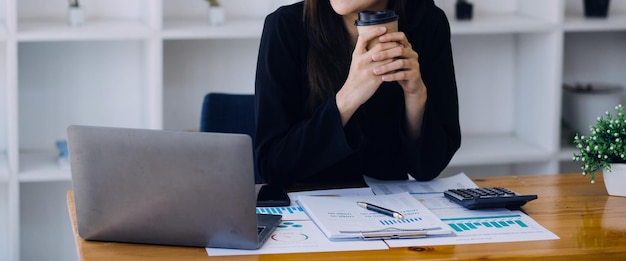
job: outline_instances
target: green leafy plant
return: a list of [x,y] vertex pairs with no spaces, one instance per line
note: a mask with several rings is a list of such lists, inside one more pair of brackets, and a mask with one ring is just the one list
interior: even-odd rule
[[611,167],[610,163],[626,163],[626,111],[622,105],[615,106],[615,115],[608,111],[604,117],[598,117],[596,124],[590,127],[591,134],[587,136],[577,134],[574,138],[574,143],[580,152],[574,154],[573,160],[582,162],[581,170],[583,175],[590,174],[590,179],[591,183],[595,183],[595,173],[604,170],[610,171]]
[[220,4],[218,0],[206,0],[209,4],[211,7],[215,7],[220,6]]

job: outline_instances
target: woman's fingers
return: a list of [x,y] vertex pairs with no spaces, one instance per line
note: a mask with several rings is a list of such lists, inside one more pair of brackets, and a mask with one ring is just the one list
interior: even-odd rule
[[367,44],[372,40],[385,34],[388,28],[384,27],[373,27],[375,28],[370,28],[370,30],[361,30],[360,29],[359,34],[355,48],[355,50],[360,50],[361,54],[367,52]]

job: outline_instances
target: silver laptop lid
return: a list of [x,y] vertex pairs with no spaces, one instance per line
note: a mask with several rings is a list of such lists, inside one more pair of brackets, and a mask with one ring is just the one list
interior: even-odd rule
[[72,178],[79,235],[84,239],[93,240],[171,245],[252,249],[258,248],[257,225],[251,140],[249,136],[240,134],[205,133],[85,126],[70,126],[67,130]]

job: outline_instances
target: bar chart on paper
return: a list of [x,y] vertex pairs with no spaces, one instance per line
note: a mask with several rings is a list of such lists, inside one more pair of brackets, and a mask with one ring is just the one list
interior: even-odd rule
[[396,224],[401,224],[412,223],[417,222],[422,220],[421,216],[416,218],[402,219],[387,219],[379,220],[380,224],[384,225],[388,225],[390,226]]
[[443,218],[442,221],[450,226],[457,235],[476,234],[495,234],[518,233],[529,232],[535,230],[532,226],[523,220],[521,215],[507,215],[505,216],[470,217],[462,218]]
[[284,220],[308,220],[309,218],[303,208],[298,206],[289,206],[285,207],[256,207],[256,214],[265,214],[282,215]]
[[433,237],[416,240],[390,240],[385,242],[391,247],[403,247],[420,244],[420,246],[439,245],[471,244],[484,243],[509,242],[558,239],[559,237],[542,226],[531,218],[524,214],[515,212],[480,216],[476,215],[451,217],[441,218],[441,221],[449,226],[454,232],[456,236],[450,237]]

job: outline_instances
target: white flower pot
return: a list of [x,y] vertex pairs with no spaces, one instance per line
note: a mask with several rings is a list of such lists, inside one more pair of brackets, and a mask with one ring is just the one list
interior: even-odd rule
[[225,22],[225,9],[222,7],[213,7],[209,6],[208,12],[208,16],[209,24],[212,26],[219,26],[224,24]]
[[566,86],[563,91],[563,101],[562,108],[564,120],[569,124],[573,131],[582,135],[590,135],[590,126],[595,124],[599,116],[603,116],[607,111],[611,111],[621,102],[623,90],[622,86],[616,85],[596,83],[586,85]]
[[608,194],[612,196],[617,196],[626,197],[626,163],[615,163],[611,165],[611,171],[604,171],[603,173],[604,181]]
[[67,21],[68,25],[73,26],[79,26],[83,24],[84,22],[84,17],[83,10],[79,7],[69,7],[67,11]]

